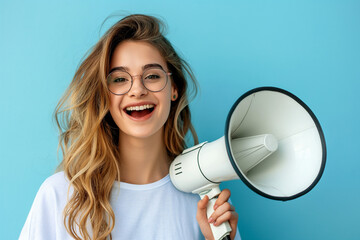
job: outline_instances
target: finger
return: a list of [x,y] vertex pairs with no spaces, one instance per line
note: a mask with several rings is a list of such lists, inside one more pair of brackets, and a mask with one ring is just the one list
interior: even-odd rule
[[207,206],[209,199],[207,195],[204,198],[198,201],[198,206],[197,204],[198,209],[197,212],[196,217],[199,221],[202,218],[206,218],[207,210]]
[[[235,229],[236,227],[238,216],[238,214],[236,212],[232,211],[228,211],[218,217],[213,224],[215,225],[213,226],[218,226],[223,223],[229,221],[229,223],[233,220],[235,220],[236,224],[232,224],[235,225]],[[234,230],[234,228],[231,223],[230,225],[232,230]]]
[[210,219],[209,221],[210,223],[213,222],[219,217],[227,212],[231,211],[235,211],[235,210],[234,206],[229,203],[230,202],[226,202],[224,203],[218,207],[217,208],[212,215],[208,218]]
[[222,190],[217,199],[214,205],[214,210],[216,210],[218,206],[219,206],[228,201],[231,195],[231,193],[229,189],[226,189]]

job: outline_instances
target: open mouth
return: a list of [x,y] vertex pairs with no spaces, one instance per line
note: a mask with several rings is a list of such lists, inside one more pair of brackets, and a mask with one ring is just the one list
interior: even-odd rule
[[124,109],[127,114],[134,118],[142,118],[148,115],[154,110],[155,106],[152,104],[145,104],[147,105],[135,106],[128,107]]

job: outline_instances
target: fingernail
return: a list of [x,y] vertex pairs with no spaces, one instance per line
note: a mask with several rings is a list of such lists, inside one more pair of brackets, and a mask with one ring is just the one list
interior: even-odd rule
[[211,216],[208,220],[209,223],[212,223],[213,222],[213,218]]
[[215,210],[219,207],[218,206],[216,203],[214,206],[214,210]]

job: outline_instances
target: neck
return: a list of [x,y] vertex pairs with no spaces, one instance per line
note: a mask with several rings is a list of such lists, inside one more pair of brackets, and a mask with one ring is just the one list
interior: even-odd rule
[[162,131],[158,131],[155,135],[147,138],[138,138],[127,135],[121,132],[119,138],[120,162],[120,181],[135,184],[145,184],[154,182],[159,180],[166,176],[169,172],[170,160],[165,147],[163,137]]

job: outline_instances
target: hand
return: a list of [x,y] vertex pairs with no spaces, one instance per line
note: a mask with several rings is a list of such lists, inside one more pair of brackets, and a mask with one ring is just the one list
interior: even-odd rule
[[204,236],[208,240],[213,240],[214,238],[209,224],[213,224],[217,226],[228,220],[232,230],[230,234],[230,238],[234,240],[237,228],[238,215],[235,210],[234,206],[228,203],[231,193],[228,189],[224,189],[220,194],[217,199],[214,206],[214,213],[207,219],[207,205],[209,200],[208,195],[198,202],[198,206],[196,218],[199,224],[201,230]]

